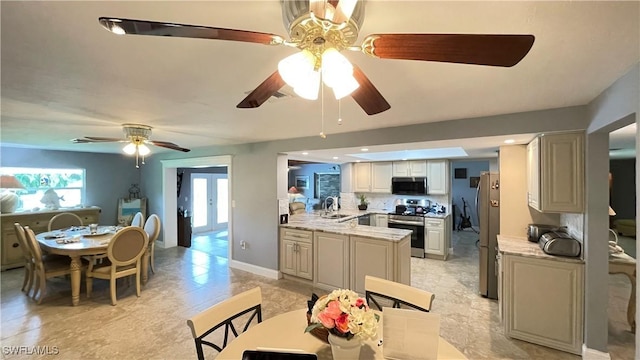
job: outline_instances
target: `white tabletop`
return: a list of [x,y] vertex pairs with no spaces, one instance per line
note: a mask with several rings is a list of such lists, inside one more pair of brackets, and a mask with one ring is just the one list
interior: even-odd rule
[[[297,349],[317,354],[319,359],[332,359],[330,346],[309,333],[303,332],[307,325],[306,318],[306,310],[304,308],[275,316],[251,327],[237,338],[232,340],[228,345],[215,359],[220,360],[240,360],[244,350],[254,350],[259,347],[264,348]],[[366,340],[360,354],[360,359],[383,359],[382,346],[378,346],[378,342],[382,335],[382,315],[378,327],[378,335],[374,340]],[[440,336],[438,348],[438,359],[467,359],[462,353]]]

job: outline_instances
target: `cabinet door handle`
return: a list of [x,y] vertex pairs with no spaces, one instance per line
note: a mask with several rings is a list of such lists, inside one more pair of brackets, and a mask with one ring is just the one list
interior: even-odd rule
[[15,248],[19,247],[19,244],[18,243],[14,243],[13,242],[12,247]]

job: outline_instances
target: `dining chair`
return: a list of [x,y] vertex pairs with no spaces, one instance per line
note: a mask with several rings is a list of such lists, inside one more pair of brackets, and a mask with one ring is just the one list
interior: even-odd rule
[[146,250],[148,243],[148,237],[146,233],[143,229],[139,227],[130,226],[124,228],[116,233],[109,243],[106,254],[99,257],[104,260],[100,263],[91,262],[86,272],[86,277],[87,297],[90,298],[92,294],[93,282],[94,278],[102,279],[110,281],[110,295],[112,305],[116,305],[116,279],[134,275],[136,276],[136,295],[140,298],[140,287],[141,259],[143,254]]
[[391,302],[393,308],[399,308],[408,307],[417,310],[428,312],[430,311],[435,294],[403,284],[367,275],[365,278],[365,296],[369,305],[374,304],[381,311],[383,306],[379,303]]
[[144,226],[145,222],[144,215],[141,213],[143,212],[137,212],[134,216],[131,222],[130,226],[138,227],[142,228]]
[[26,238],[25,230],[18,222],[14,223],[14,227],[18,241],[20,247],[25,261],[25,273],[22,287],[21,291],[25,292],[28,297],[31,290],[33,284],[34,278],[34,265],[32,253],[29,245]]
[[68,228],[72,226],[82,226],[83,224],[82,219],[77,215],[73,213],[68,212],[64,212],[56,215],[51,218],[48,224],[48,231]]
[[[70,258],[65,256],[44,256],[42,251],[33,231],[29,227],[25,226],[25,237],[33,257],[34,277],[35,281],[34,290],[32,297],[35,301],[39,293],[39,297],[36,302],[40,305],[46,293],[46,281],[51,278],[68,275],[71,273],[70,266]],[[86,268],[86,262],[82,259],[81,269]]]
[[161,226],[161,222],[159,216],[155,214],[151,214],[144,224],[144,229],[147,234],[149,238],[149,243],[148,247],[149,251],[149,259],[151,271],[155,274],[154,252],[155,254],[155,241],[158,237],[160,233]]
[[[239,335],[233,323],[234,320],[246,314],[249,316],[241,332],[245,332],[256,317],[258,323],[262,323],[261,301],[262,303],[261,287],[255,287],[212,306],[200,313],[187,320],[187,324],[191,330],[195,343],[198,359],[203,360],[204,356],[203,345],[207,345],[220,352],[226,347],[229,341],[229,329],[236,338]],[[224,325],[224,339],[221,346],[203,339],[209,335]]]

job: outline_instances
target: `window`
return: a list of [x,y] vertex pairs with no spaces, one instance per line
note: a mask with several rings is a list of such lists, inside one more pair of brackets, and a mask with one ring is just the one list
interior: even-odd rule
[[84,202],[85,192],[85,169],[58,169],[36,168],[1,168],[1,173],[13,175],[21,182],[25,189],[14,190],[20,199],[17,211],[24,211],[31,210],[35,208],[44,208],[45,204],[41,202],[47,190],[53,189],[59,198],[61,208],[69,208],[81,206]]

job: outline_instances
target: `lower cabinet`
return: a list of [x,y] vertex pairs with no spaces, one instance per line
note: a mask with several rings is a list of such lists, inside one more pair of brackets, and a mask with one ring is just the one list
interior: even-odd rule
[[581,355],[583,339],[583,294],[584,263],[518,256],[502,253],[498,265],[502,265],[501,290],[503,297],[502,303],[505,334],[510,337]]
[[384,228],[388,227],[388,215],[386,214],[376,214],[374,215],[375,219],[375,226],[380,227],[384,227]]
[[313,286],[329,291],[340,288],[351,289],[364,295],[364,281],[366,274],[409,285],[411,280],[411,252],[410,235],[399,241],[369,238],[353,235],[346,235],[322,231],[312,231],[280,227],[280,271],[284,274],[303,281],[312,280]]
[[2,270],[24,266],[24,257],[14,229],[14,223],[19,223],[23,226],[27,226],[37,234],[48,231],[48,224],[50,219],[56,215],[65,212],[70,212],[79,216],[84,224],[99,223],[99,218],[101,210],[98,206],[88,208],[56,210],[34,212],[14,213],[8,213],[0,215],[1,221],[0,227],[1,231],[0,237],[1,241],[1,266]]
[[425,254],[436,255],[445,259],[448,257],[450,244],[450,238],[449,225],[448,227],[450,217],[443,219],[425,218]]
[[314,270],[316,277],[314,282],[318,287],[325,288],[348,288],[349,282],[349,236],[318,231],[314,233],[314,251],[315,255]]
[[280,228],[280,272],[309,280],[313,280],[313,259],[312,232],[304,230]]

